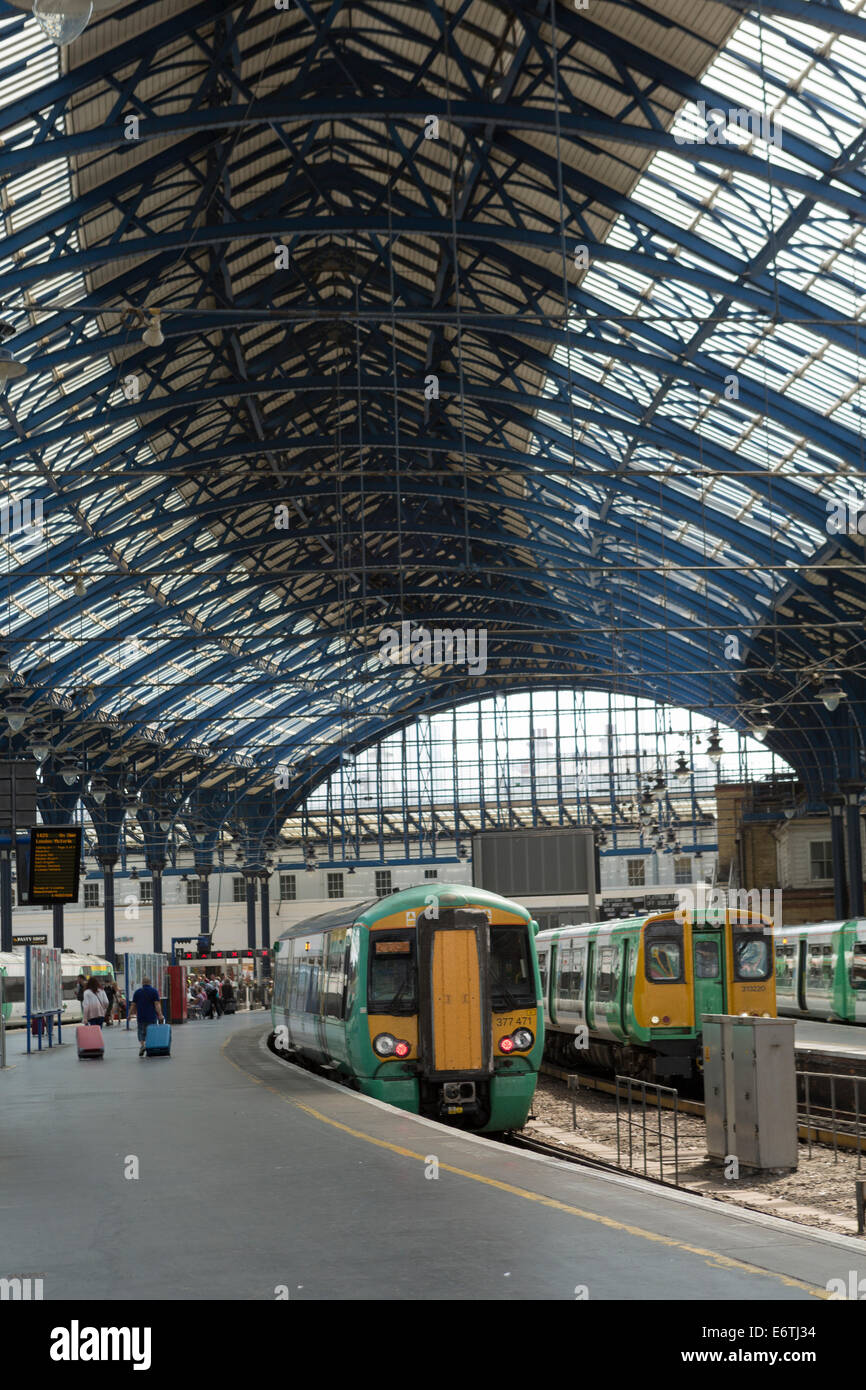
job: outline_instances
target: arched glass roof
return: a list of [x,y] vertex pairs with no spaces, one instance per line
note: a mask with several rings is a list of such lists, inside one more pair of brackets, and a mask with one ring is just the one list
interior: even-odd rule
[[[359,749],[426,711],[496,689],[591,686],[690,707],[741,728],[769,700],[776,752],[817,779],[835,737],[814,691],[837,672],[859,730],[862,662],[862,536],[828,530],[828,500],[861,492],[864,444],[860,324],[864,309],[866,26],[861,2],[838,8],[794,4],[596,4],[590,14],[556,3],[302,3],[278,12],[269,0],[147,1],[99,13],[79,40],[59,53],[21,10],[0,3],[0,315],[27,373],[0,400],[0,467],[12,503],[30,503],[37,526],[7,525],[2,536],[6,651],[29,724],[47,723],[56,747],[119,779],[128,765],[180,796],[191,787],[274,794],[274,769],[286,769],[280,811],[316,786],[345,748]],[[401,625],[486,634],[485,670],[435,658],[382,665],[382,632]]]

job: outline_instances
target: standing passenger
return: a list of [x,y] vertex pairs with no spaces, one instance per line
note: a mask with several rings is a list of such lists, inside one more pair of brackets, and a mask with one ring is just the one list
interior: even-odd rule
[[90,979],[84,992],[82,1005],[83,1024],[98,1026],[101,1030],[108,1005],[108,997],[95,979]]
[[139,1057],[143,1056],[146,1050],[146,1035],[147,1029],[152,1023],[164,1021],[161,1003],[158,991],[151,984],[150,977],[144,976],[141,987],[134,993],[131,1006],[130,1017],[137,1016],[138,1025],[137,1029],[140,1046]]

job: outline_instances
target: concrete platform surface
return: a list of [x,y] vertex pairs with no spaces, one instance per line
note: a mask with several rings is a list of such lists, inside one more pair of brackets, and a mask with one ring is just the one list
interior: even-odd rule
[[391,1110],[276,1059],[264,1047],[268,1016],[255,1014],[176,1027],[172,1059],[139,1059],[135,1034],[108,1030],[105,1061],[78,1061],[73,1045],[26,1058],[13,1039],[9,1070],[0,1075],[0,1277],[42,1276],[45,1299],[271,1300],[286,1292],[291,1299],[643,1299],[808,1300],[825,1294],[828,1279],[866,1276],[864,1243],[821,1234],[623,1177],[611,1177],[522,1153]]
[[866,1060],[866,1026],[845,1024],[824,1023],[808,1020],[797,1020],[795,1031],[795,1049],[805,1051],[824,1052],[847,1057],[855,1056]]

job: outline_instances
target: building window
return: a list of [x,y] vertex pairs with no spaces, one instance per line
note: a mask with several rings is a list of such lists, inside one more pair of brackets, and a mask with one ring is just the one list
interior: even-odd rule
[[100,903],[98,882],[85,882],[84,887],[84,908],[99,907]]
[[243,877],[233,877],[233,901],[236,903],[245,903],[246,899],[246,895],[245,882]]
[[629,859],[627,862],[627,882],[628,886],[645,886],[646,876],[646,867],[644,859]]
[[377,896],[384,896],[390,894],[392,890],[391,870],[377,870],[375,874],[375,889]]
[[344,896],[343,887],[343,872],[328,872],[327,877],[328,899],[339,899]]
[[139,885],[139,901],[140,905],[152,905],[153,901],[153,883],[152,879],[141,879]]
[[833,878],[832,849],[832,842],[828,840],[810,842],[810,876],[812,881]]
[[201,881],[197,878],[192,878],[187,880],[185,885],[186,893],[186,901],[187,905],[195,905],[200,903],[201,899]]
[[679,857],[674,859],[674,876],[676,884],[690,884],[692,880],[692,862],[690,857]]
[[297,897],[297,891],[296,876],[293,874],[280,874],[280,901],[295,901]]
[[425,880],[434,880],[438,879],[438,869],[425,869],[424,874]]

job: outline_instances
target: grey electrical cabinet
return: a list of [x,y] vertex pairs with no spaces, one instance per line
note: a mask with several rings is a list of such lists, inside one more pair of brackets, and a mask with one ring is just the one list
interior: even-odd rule
[[795,1169],[798,1163],[797,1100],[794,1046],[795,1021],[791,1019],[770,1019],[723,1015],[703,1015],[703,1044],[707,1149],[709,1157],[722,1163],[734,1155],[743,1166],[756,1169]]

